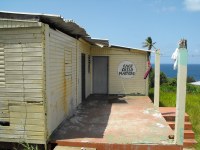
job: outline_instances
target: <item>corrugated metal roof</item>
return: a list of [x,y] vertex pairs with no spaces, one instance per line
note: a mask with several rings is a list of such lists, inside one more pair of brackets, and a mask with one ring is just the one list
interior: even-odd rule
[[110,45],[111,48],[118,48],[130,50],[136,50],[146,52],[153,52],[155,51],[149,50],[148,50],[136,48],[129,47],[116,45]]
[[62,17],[59,15],[46,14],[34,13],[22,13],[16,12],[0,11],[0,19],[8,19],[23,20],[36,21],[45,23],[49,25],[51,27],[60,30],[60,31],[69,35],[76,38],[82,38],[86,41],[93,45],[95,45],[101,47],[106,47],[121,48],[131,50],[136,50],[148,52],[152,52],[152,51],[141,49],[135,48],[131,48],[123,46],[113,45],[109,46],[109,40],[105,39],[99,39],[91,38],[87,33],[85,29],[81,27],[72,20],[66,20]]
[[85,37],[84,39],[91,44],[94,45],[101,47],[109,47],[109,40],[105,39],[97,39],[89,37]]
[[57,29],[61,31],[74,37],[85,37],[89,36],[85,30],[85,29],[81,27],[72,20],[64,20],[64,18],[58,15],[43,14],[31,13],[25,13],[11,12],[1,11],[0,14],[0,18],[3,19],[10,19],[27,20],[32,20],[39,21],[44,23],[49,24],[50,27]]

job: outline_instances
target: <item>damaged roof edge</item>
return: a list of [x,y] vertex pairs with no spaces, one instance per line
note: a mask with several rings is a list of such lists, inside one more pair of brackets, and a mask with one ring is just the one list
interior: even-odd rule
[[54,17],[58,17],[62,18],[62,16],[60,15],[49,14],[37,13],[31,13],[23,12],[19,12],[5,11],[0,11],[0,13],[4,13],[7,14],[5,13],[10,14],[14,14],[27,15],[42,15]]
[[81,27],[72,20],[64,20],[64,18],[59,15],[42,14],[36,13],[20,13],[16,12],[0,11],[0,18],[3,19],[12,19],[29,20],[34,20],[42,22],[47,24],[51,27],[59,30],[73,37],[78,37],[76,38],[83,37],[89,36],[84,28]]
[[60,15],[45,14],[39,13],[32,13],[16,12],[4,11],[0,11],[0,19],[16,19],[30,21],[37,21],[48,24],[51,27],[60,30],[60,31],[69,35],[75,38],[81,38],[85,40],[87,42],[91,44],[102,48],[103,47],[120,48],[130,50],[136,50],[146,52],[150,52],[152,51],[142,49],[125,47],[126,46],[110,45],[109,44],[109,40],[107,39],[101,39],[91,38],[87,33],[85,29],[81,27],[72,20],[66,20]]
[[113,48],[117,48],[129,50],[135,50],[145,52],[151,52],[153,51],[142,49],[129,47],[116,45],[109,45],[109,40],[107,39],[97,39],[89,37],[84,38],[86,41],[93,45],[97,46],[101,48],[106,47]]
[[110,45],[111,48],[118,48],[130,50],[136,50],[144,52],[153,52],[150,50],[148,50],[136,48],[129,47],[117,45]]
[[90,43],[90,44],[98,46],[102,48],[105,47],[109,47],[109,40],[107,39],[100,39],[88,37],[84,37],[83,39]]

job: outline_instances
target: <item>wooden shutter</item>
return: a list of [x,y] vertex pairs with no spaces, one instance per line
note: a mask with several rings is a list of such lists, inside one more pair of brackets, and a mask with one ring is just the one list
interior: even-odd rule
[[5,64],[4,51],[4,47],[2,43],[0,43],[0,87],[5,87]]
[[65,54],[65,68],[66,66],[65,71],[65,75],[67,76],[72,75],[72,52],[71,51],[67,51],[66,49]]

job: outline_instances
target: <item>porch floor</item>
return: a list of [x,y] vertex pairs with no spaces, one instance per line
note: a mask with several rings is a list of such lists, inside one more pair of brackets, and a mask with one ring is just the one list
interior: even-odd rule
[[143,145],[173,145],[172,140],[168,138],[170,134],[173,135],[173,131],[169,126],[158,110],[154,108],[153,104],[150,99],[146,96],[133,96],[121,97],[101,95],[92,95],[82,104],[78,108],[74,116],[70,118],[65,120],[58,128],[51,137],[50,140],[51,143],[55,143],[59,145],[76,146],[80,146],[95,147],[95,145],[104,144],[108,145],[109,144],[118,144],[122,145],[126,144],[132,145],[136,144]]

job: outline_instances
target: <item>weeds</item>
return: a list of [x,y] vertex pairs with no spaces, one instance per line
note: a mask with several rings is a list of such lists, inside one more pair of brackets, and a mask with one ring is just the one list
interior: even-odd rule
[[[39,150],[37,145],[34,146],[26,142],[22,142],[18,144],[21,146],[22,146],[22,150]],[[14,150],[20,150],[18,148],[14,148]]]

